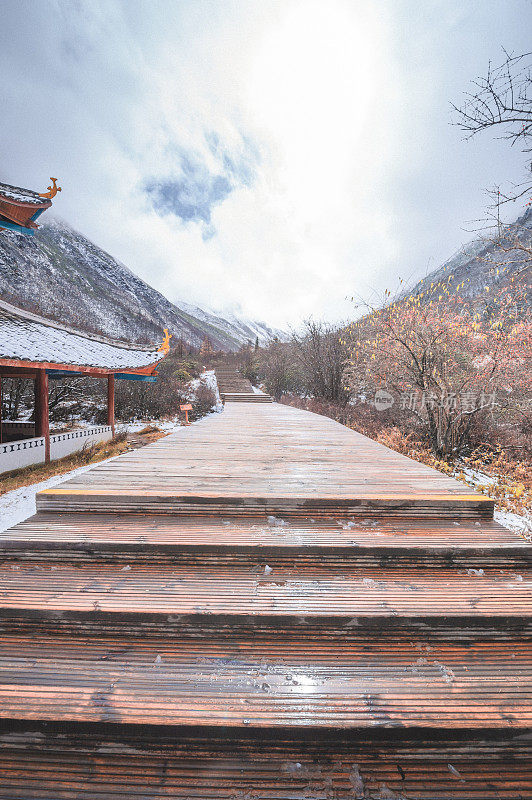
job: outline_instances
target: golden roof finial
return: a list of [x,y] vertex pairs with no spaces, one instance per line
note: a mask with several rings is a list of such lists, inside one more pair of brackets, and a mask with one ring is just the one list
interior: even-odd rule
[[48,187],[48,192],[39,194],[40,197],[48,199],[52,199],[57,193],[62,191],[61,187],[56,186],[58,178],[51,177],[52,185]]
[[157,351],[158,352],[163,352],[165,356],[168,353],[170,348],[169,341],[172,336],[173,335],[169,334],[167,327],[164,330],[164,335],[163,340]]

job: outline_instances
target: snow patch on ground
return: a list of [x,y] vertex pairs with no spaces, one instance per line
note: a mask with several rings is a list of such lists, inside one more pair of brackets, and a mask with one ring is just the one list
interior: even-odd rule
[[36,493],[56,486],[95,467],[113,460],[116,456],[97,463],[84,466],[63,474],[52,477],[44,481],[16,489],[0,496],[0,532],[4,531],[36,513],[36,504],[35,497]]
[[201,377],[204,381],[208,388],[214,392],[216,399],[216,404],[213,410],[217,412],[223,411],[223,406],[216,377],[214,369],[203,373]]
[[497,478],[493,476],[489,476],[482,472],[468,467],[461,467],[460,470],[470,484],[479,487],[489,487],[495,485],[497,482]]
[[494,515],[494,520],[505,527],[522,536],[532,542],[532,519],[524,515],[519,515],[503,509],[500,510],[496,509]]
[[162,431],[169,433],[174,431],[182,427],[180,420],[176,418],[176,419],[163,420],[155,419],[148,420],[144,419],[125,422],[117,422],[116,427],[117,432],[137,433],[150,425],[154,425]]
[[[527,539],[532,540],[532,518],[529,514],[519,515],[501,508],[496,508],[494,514],[494,520],[505,527]],[[463,466],[456,471],[455,475],[462,474],[466,479],[467,484],[474,488],[479,489],[488,488],[497,484],[498,480],[497,476],[490,476],[478,470]]]
[[190,388],[190,400],[194,400],[198,389],[201,385],[205,386],[213,392],[216,398],[216,402],[213,411],[220,412],[223,410],[223,406],[216,377],[214,370],[205,370],[199,378],[192,380],[188,385]]

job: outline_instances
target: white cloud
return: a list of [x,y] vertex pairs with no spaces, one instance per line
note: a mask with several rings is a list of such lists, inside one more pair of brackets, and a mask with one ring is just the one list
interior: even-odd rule
[[[169,3],[162,0],[77,0],[50,0],[42,5],[26,0],[4,0],[0,56],[6,98],[0,140],[4,180],[35,188],[46,185],[49,174],[59,174],[64,190],[55,203],[56,211],[170,298],[234,309],[275,324],[295,323],[307,314],[345,319],[351,308],[345,296],[393,284],[398,275],[419,274],[432,254],[437,262],[467,238],[459,226],[482,209],[481,191],[498,169],[517,174],[520,157],[489,143],[468,150],[448,123],[447,105],[485,65],[504,31],[506,46],[519,48],[519,13],[494,14],[488,25],[477,2],[467,12],[454,0],[422,10],[410,0],[289,0]],[[152,182],[166,185],[167,196],[199,207],[188,221],[155,205],[145,187]],[[217,176],[230,184],[232,191],[215,191]],[[472,36],[481,19],[486,28],[484,39]],[[467,56],[459,51],[465,41],[474,43]],[[201,182],[186,192],[186,180]]]

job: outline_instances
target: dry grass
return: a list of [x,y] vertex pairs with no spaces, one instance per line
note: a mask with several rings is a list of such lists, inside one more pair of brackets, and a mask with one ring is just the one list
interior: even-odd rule
[[166,435],[155,426],[147,426],[131,440],[126,431],[118,433],[112,440],[91,445],[60,459],[55,460],[47,464],[37,464],[2,474],[0,478],[0,495],[19,488],[41,482],[57,475],[63,474],[88,464],[96,463],[152,442]]
[[[455,462],[450,462],[436,458],[428,447],[424,446],[397,428],[391,428],[379,432],[375,439],[382,444],[453,477],[474,488],[478,491],[495,500],[497,507],[519,515],[532,516],[532,461],[528,459],[518,459],[501,449],[479,448],[469,456],[461,458]],[[486,486],[479,483],[486,477]]]
[[139,431],[138,432],[139,435],[144,435],[148,434],[161,432],[161,430],[157,425],[153,424],[149,424]]

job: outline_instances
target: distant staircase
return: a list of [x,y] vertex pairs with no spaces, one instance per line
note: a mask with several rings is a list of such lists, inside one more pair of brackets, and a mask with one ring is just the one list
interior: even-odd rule
[[273,398],[269,395],[264,393],[254,392],[251,382],[240,374],[235,367],[225,365],[215,366],[215,372],[218,383],[220,394],[223,402],[268,403],[273,402]]

